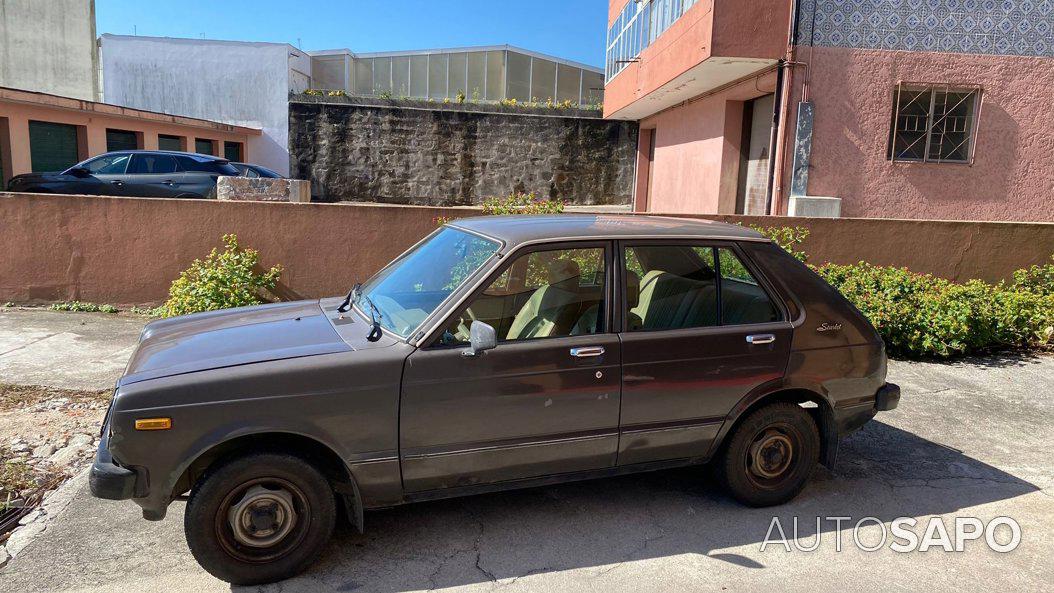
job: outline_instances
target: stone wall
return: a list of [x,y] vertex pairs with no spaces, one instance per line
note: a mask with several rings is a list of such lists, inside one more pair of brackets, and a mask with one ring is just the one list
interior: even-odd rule
[[388,104],[366,104],[336,97],[334,102],[290,101],[291,176],[311,181],[314,198],[326,201],[359,201],[427,205],[474,205],[491,196],[506,195],[514,191],[531,192],[542,198],[563,200],[573,204],[628,204],[631,200],[638,129],[635,122],[607,121],[581,111],[567,113],[536,109],[525,112],[482,111],[485,107],[399,101]]
[[218,200],[251,201],[310,202],[310,182],[296,179],[274,178],[257,178],[220,176],[217,181],[217,189],[216,196]]

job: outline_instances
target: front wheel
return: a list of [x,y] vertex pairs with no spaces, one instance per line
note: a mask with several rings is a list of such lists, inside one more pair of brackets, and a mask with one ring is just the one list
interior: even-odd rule
[[730,440],[717,469],[722,482],[733,497],[745,505],[756,507],[777,505],[791,500],[804,488],[819,459],[820,441],[817,427],[811,416],[801,407],[792,403],[773,403],[752,412],[737,428]]
[[213,576],[236,585],[253,585],[273,582],[291,577],[303,571],[314,561],[332,535],[336,516],[335,495],[328,481],[311,465],[296,456],[274,453],[258,453],[230,459],[205,474],[192,491],[185,514],[185,532],[188,545],[197,562]]

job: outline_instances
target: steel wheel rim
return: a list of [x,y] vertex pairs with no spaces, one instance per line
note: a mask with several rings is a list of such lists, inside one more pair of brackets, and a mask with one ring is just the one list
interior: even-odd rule
[[801,439],[796,430],[785,424],[765,426],[755,434],[747,448],[745,459],[745,469],[750,480],[763,489],[776,487],[792,474],[798,460]]
[[215,517],[215,529],[218,541],[225,552],[233,558],[250,563],[272,562],[292,552],[304,538],[311,520],[311,511],[304,492],[290,481],[281,478],[267,477],[247,481],[232,489],[220,504]]

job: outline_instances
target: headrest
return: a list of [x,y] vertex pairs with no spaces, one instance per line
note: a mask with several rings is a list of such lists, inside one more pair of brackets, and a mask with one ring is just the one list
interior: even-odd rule
[[[548,285],[568,285],[572,283],[577,286],[581,272],[579,266],[575,261],[568,259],[558,259],[549,263],[548,270]],[[559,286],[563,289],[567,286]]]
[[641,278],[634,272],[627,270],[626,275],[626,291],[627,309],[635,308],[639,303]]

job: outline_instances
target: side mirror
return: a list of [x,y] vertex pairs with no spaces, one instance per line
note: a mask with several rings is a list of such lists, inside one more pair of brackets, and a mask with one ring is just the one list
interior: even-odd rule
[[471,321],[470,332],[470,346],[466,349],[462,351],[462,355],[468,357],[475,356],[484,351],[495,348],[497,344],[496,332],[494,328],[488,324],[478,320]]
[[67,173],[75,177],[81,178],[85,178],[91,175],[90,171],[86,168],[82,167],[73,167],[68,170]]

